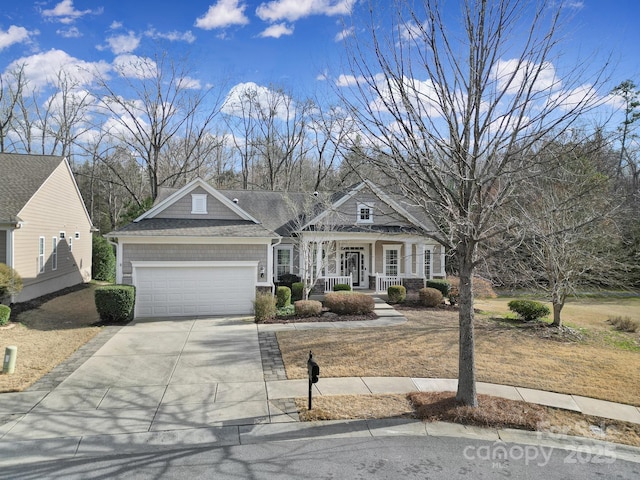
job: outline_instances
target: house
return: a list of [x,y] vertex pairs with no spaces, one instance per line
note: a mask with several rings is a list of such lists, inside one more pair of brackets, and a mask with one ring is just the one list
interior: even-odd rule
[[318,278],[315,288],[321,292],[331,290],[336,283],[348,283],[355,289],[366,289],[385,292],[389,285],[403,283],[409,288],[422,288],[426,278],[442,278],[445,274],[444,248],[426,234],[433,229],[410,210],[415,210],[366,181],[338,194],[326,195],[247,190],[237,191],[217,190],[199,178],[179,189],[162,189],[152,208],[129,224],[107,235],[117,246],[117,282],[136,286],[136,317],[163,316],[250,314],[257,290],[271,291],[284,273],[298,274],[312,268]]
[[23,291],[8,301],[23,302],[91,279],[92,253],[92,224],[68,162],[64,157],[56,156],[0,153],[0,261],[14,268],[23,279]]

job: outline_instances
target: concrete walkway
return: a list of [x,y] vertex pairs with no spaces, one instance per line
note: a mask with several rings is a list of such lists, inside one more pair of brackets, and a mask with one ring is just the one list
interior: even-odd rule
[[[488,439],[523,438],[526,433],[475,429],[451,424],[427,424],[405,419],[368,421],[299,423],[293,397],[307,397],[308,380],[280,380],[265,371],[265,352],[261,352],[258,336],[288,329],[333,328],[354,328],[397,325],[407,319],[382,301],[376,300],[377,319],[363,322],[302,323],[283,325],[256,325],[251,317],[137,320],[124,327],[109,330],[110,338],[95,338],[95,353],[67,361],[77,367],[59,378],[53,373],[25,392],[0,394],[0,464],[83,455],[106,455],[116,451],[139,452],[180,445],[231,445],[264,441],[327,436],[395,435],[402,434],[470,435]],[[640,408],[581,397],[506,386],[479,383],[478,392],[567,409],[607,418],[640,423]],[[322,378],[314,387],[314,395],[401,393],[413,391],[456,391],[455,379],[396,378]],[[640,462],[640,450],[626,449]],[[539,443],[540,435],[536,434],[528,440]]]

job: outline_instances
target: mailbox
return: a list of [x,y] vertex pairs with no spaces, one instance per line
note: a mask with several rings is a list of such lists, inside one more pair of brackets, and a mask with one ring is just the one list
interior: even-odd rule
[[309,379],[311,383],[317,383],[318,381],[318,377],[320,373],[319,365],[312,359],[312,354],[310,353],[309,359],[307,363],[308,363],[308,371]]

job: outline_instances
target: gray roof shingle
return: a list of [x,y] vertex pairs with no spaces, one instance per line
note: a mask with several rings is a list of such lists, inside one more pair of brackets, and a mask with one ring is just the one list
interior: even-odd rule
[[177,219],[151,218],[132,223],[109,233],[108,237],[117,237],[123,234],[127,236],[176,236],[199,237],[231,237],[254,238],[275,237],[274,233],[263,226],[250,221],[238,220],[190,219]]
[[63,157],[47,155],[38,155],[7,153],[0,153],[0,221],[11,222],[17,221],[19,213],[36,192],[59,165],[63,161]]

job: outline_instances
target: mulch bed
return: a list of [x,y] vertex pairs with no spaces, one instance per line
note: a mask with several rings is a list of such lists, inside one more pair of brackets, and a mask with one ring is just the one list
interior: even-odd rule
[[326,322],[349,321],[360,321],[377,319],[377,315],[373,313],[368,314],[358,315],[346,315],[324,314],[319,316],[309,317],[296,316],[278,317],[258,323],[267,324],[284,324],[305,322]]

